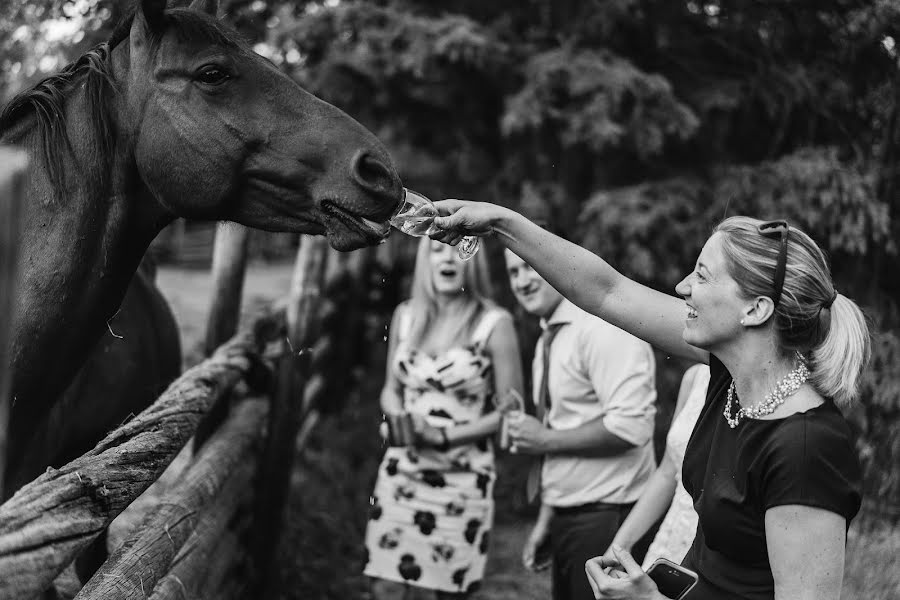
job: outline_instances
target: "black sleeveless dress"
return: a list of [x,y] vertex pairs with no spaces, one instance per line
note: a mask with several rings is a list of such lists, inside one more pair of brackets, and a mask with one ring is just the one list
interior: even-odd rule
[[711,375],[706,402],[687,447],[683,465],[683,484],[693,500],[699,518],[696,537],[682,564],[698,572],[701,580],[687,598],[694,600],[771,600],[774,596],[774,583],[767,553],[764,517],[767,508],[783,505],[802,505],[825,509],[845,517],[847,526],[860,509],[861,469],[849,427],[838,408],[829,400],[815,408],[780,419],[768,420],[747,419],[731,430],[723,416],[727,391],[732,379],[722,363],[710,356]]

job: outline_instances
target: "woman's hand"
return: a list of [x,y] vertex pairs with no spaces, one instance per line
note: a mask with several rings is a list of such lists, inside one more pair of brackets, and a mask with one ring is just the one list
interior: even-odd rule
[[615,558],[611,559],[605,556],[591,558],[584,564],[588,580],[597,599],[618,600],[664,600],[665,596],[660,593],[655,583],[650,579],[633,558],[629,552],[614,545],[611,550]]
[[414,435],[415,437],[415,445],[423,446],[438,447],[444,443],[444,436],[440,428],[435,427],[428,424],[423,416],[416,414],[411,414]]
[[434,219],[434,224],[442,230],[430,236],[434,239],[452,245],[458,244],[461,238],[467,235],[488,236],[493,233],[495,224],[501,219],[507,209],[493,204],[452,199],[434,202],[434,204],[441,216]]

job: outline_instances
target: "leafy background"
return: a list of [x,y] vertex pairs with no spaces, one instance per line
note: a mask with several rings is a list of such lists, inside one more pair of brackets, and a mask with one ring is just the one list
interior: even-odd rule
[[[224,0],[222,13],[252,44],[310,91],[342,108],[377,133],[391,150],[405,183],[434,197],[468,197],[507,205],[554,222],[558,230],[606,258],[621,271],[657,289],[669,291],[691,266],[710,229],[724,216],[744,213],[765,218],[785,217],[809,231],[828,250],[838,288],[862,304],[873,324],[875,353],[861,402],[849,415],[859,435],[859,449],[865,465],[867,501],[890,519],[900,519],[900,274],[897,241],[900,230],[900,4],[893,0],[688,0],[449,0],[440,2],[408,0],[298,2],[286,0]],[[126,9],[125,3],[108,0],[33,0],[0,4],[0,99],[53,71],[104,38]],[[660,397],[673,398],[684,364],[660,358]]]

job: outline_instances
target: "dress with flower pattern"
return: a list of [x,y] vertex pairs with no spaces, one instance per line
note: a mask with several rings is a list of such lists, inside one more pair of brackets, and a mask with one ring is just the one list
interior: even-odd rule
[[[474,443],[455,446],[445,452],[432,448],[388,447],[380,466],[372,499],[365,541],[368,554],[365,575],[447,592],[466,592],[475,590],[483,577],[494,509],[493,486],[496,478],[492,442],[489,437]],[[409,319],[408,308],[400,312],[399,339],[392,364],[393,372],[403,386],[404,410],[423,416],[431,426],[444,427],[470,422],[482,416],[493,393],[493,370],[491,360],[484,347],[494,325],[504,313],[499,308],[485,311],[468,346],[450,348],[434,357],[411,348],[404,342]]]

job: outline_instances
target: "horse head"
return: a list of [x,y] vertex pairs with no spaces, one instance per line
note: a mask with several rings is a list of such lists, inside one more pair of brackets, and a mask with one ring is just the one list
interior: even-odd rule
[[266,59],[251,50],[237,34],[216,19],[217,2],[196,0],[188,7],[167,9],[165,0],[142,0],[127,31],[128,44],[122,43],[113,49],[114,78],[120,88],[120,133],[132,140],[134,157],[140,177],[157,201],[173,215],[197,219],[234,221],[258,229],[328,235],[331,246],[343,251],[377,243],[388,233],[387,219],[400,199],[403,188],[385,148],[369,131],[342,111],[312,96]]
[[[379,242],[389,230],[386,221],[402,196],[402,186],[385,149],[371,133],[343,112],[313,97],[244,43],[236,33],[216,19],[217,2],[195,2],[188,7],[167,8],[164,0],[143,0],[110,39],[10,101],[0,113],[0,143],[22,145],[31,158],[25,180],[17,304],[11,340],[11,403],[7,478],[26,472],[28,438],[49,414],[119,310],[149,243],[175,217],[233,221],[264,230],[326,234],[335,249],[348,250]],[[116,399],[110,397],[108,417],[113,418]]]

